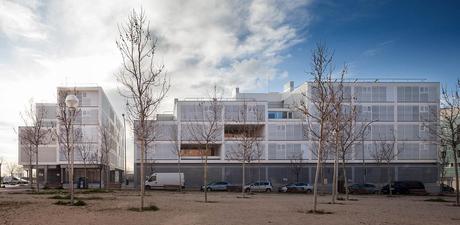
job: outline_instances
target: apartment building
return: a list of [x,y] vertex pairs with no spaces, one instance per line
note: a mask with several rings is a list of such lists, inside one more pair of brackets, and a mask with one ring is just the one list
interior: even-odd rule
[[[219,181],[223,180],[236,184],[241,184],[241,160],[235,160],[232,153],[242,147],[237,133],[247,126],[257,138],[256,150],[252,151],[246,171],[246,181],[269,180],[275,185],[298,181],[312,183],[314,179],[316,164],[315,149],[318,143],[305,127],[315,127],[314,122],[306,120],[295,108],[295,103],[304,98],[302,94],[312,95],[312,83],[306,82],[295,88],[293,81],[284,86],[284,92],[256,93],[241,93],[237,87],[230,99],[218,99],[220,109],[218,113],[218,129],[208,152],[209,181]],[[386,182],[387,172],[371,156],[379,142],[394,140],[397,157],[391,164],[391,175],[394,180],[421,180],[429,186],[438,180],[437,157],[438,147],[435,136],[431,135],[427,126],[436,126],[439,122],[438,112],[439,108],[439,82],[362,82],[345,83],[346,105],[352,104],[357,106],[358,112],[357,124],[372,122],[365,136],[354,144],[352,151],[348,158],[346,173],[350,182],[362,182],[377,183]],[[145,171],[147,175],[151,172],[177,172],[177,157],[176,150],[180,150],[181,163],[185,178],[186,187],[196,187],[202,185],[203,167],[200,149],[204,149],[204,144],[195,137],[200,130],[192,127],[205,127],[209,125],[208,115],[212,114],[212,106],[215,100],[195,99],[175,99],[173,114],[159,114],[154,122],[158,130],[155,144],[147,148]],[[333,165],[329,158],[323,170],[324,183],[328,184],[332,183]],[[135,146],[135,171],[137,180],[139,184],[139,146]],[[300,161],[301,165],[300,171],[296,168]]]
[[[58,138],[64,129],[55,129],[61,126],[57,118],[59,110],[58,103],[63,102],[68,94],[75,94],[79,100],[79,106],[75,117],[74,126],[74,144],[75,148],[74,153],[74,171],[75,180],[85,176],[85,168],[89,186],[98,187],[102,177],[102,186],[111,183],[120,183],[123,174],[125,153],[124,148],[124,128],[122,122],[116,114],[106,95],[101,87],[57,87],[57,103],[38,103],[35,105],[37,113],[44,113],[44,123],[47,128],[52,130],[45,145],[39,146],[38,155],[38,168],[35,168],[35,156],[33,156],[32,165],[32,169],[37,171],[38,180],[41,185],[58,186],[60,185],[67,186],[68,181],[67,158],[63,145],[59,146]],[[100,133],[103,128],[109,131],[111,144],[107,145],[111,147],[108,157],[110,166],[110,181],[107,182],[104,175],[100,177],[101,159],[101,149],[102,142]],[[19,127],[18,161],[25,169],[30,170],[29,154],[24,143],[21,139],[21,132],[28,127]]]

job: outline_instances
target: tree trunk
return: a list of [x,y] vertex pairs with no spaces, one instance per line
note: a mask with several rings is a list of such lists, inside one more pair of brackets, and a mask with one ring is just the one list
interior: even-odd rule
[[456,203],[454,203],[458,206],[460,205],[459,188],[459,177],[458,166],[457,151],[456,146],[452,146],[454,159],[454,165],[456,185]]
[[204,191],[205,203],[209,202],[208,201],[207,194],[207,174],[208,176],[207,171],[208,173],[207,168],[207,163],[208,155],[207,157],[208,149],[208,143],[206,143],[205,148],[205,156],[204,171],[203,170],[204,174]]
[[110,177],[110,166],[109,163],[106,167],[106,172],[105,170],[106,174],[106,184],[105,189],[107,190],[109,189]]
[[349,194],[348,183],[347,178],[348,180],[346,173],[345,161],[346,160],[342,159],[342,167],[344,179],[344,185],[346,196],[346,200],[349,200]]
[[[88,184],[87,171],[86,160],[84,163],[84,170],[85,184],[86,185]],[[86,188],[87,187],[85,186],[82,188]]]
[[388,178],[389,190],[389,195],[392,196],[391,183],[391,179],[390,166],[388,162],[387,164],[387,174]]
[[241,184],[242,192],[242,196],[244,199],[245,195],[245,191],[244,189],[245,183],[245,161],[243,157],[242,168],[242,186]]
[[38,146],[36,146],[35,158],[36,170],[36,192],[39,192],[39,179],[38,164]]
[[379,183],[380,181],[379,195],[383,194],[381,192],[383,191],[381,191],[383,187],[383,174],[382,176],[383,172],[382,171],[383,169],[380,163],[378,164],[379,170]]
[[[29,183],[30,189],[33,190],[33,181],[32,172],[33,168],[32,163],[32,156],[30,156],[29,159],[29,173],[28,171]],[[13,175],[13,171],[11,171],[11,178]]]
[[260,182],[261,178],[261,171],[260,158],[258,161],[258,179]]
[[102,172],[103,174],[102,170],[103,168],[102,167],[102,163],[99,167],[99,189],[102,189]]
[[[140,172],[140,180],[141,184],[140,187],[141,188],[140,193],[141,197],[140,195],[140,211],[143,211],[144,203],[145,185],[144,165],[145,151],[144,128],[143,127],[141,128],[143,132],[141,138],[141,153]],[[142,127],[144,123],[143,122],[145,121],[141,121],[141,125]]]
[[178,162],[177,167],[178,165],[179,180],[179,191],[182,192],[182,180],[181,171],[180,152],[178,155]]
[[70,178],[69,181],[70,185],[71,199],[71,205],[75,204],[74,203],[74,146],[72,146],[71,160]]
[[318,153],[316,169],[315,174],[314,188],[313,208],[313,212],[317,212],[317,200],[318,188],[318,184],[319,174],[321,166],[322,155],[323,139],[322,141],[324,131],[323,124],[321,124],[320,133],[320,139],[318,149]]
[[338,149],[336,149],[336,153],[335,155],[333,176],[332,197],[332,204],[335,204],[336,202],[337,197],[338,175]]

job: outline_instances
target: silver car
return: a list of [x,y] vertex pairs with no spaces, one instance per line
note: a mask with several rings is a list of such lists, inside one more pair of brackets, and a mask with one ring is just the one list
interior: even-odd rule
[[244,190],[247,192],[253,191],[254,192],[271,192],[273,189],[273,187],[270,181],[258,181],[260,182],[255,182],[244,186]]
[[[207,186],[207,190],[210,191],[227,191],[227,187],[229,184],[229,183],[225,181],[220,181],[222,182],[213,182],[208,184]],[[205,185],[201,186],[201,191],[204,191],[204,186]]]
[[309,184],[305,183],[292,183],[290,184],[289,184],[282,186],[279,188],[279,192],[302,192],[311,193],[313,190],[313,186]]

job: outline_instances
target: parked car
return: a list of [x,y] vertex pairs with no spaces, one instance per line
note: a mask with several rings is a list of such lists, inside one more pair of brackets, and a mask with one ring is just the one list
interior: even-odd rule
[[244,190],[247,192],[253,191],[254,192],[271,192],[273,189],[272,183],[269,181],[258,181],[260,182],[255,182],[244,186]]
[[[392,183],[391,188],[393,194],[409,194],[422,195],[426,195],[427,193],[425,189],[425,187],[423,183],[419,181],[396,181]],[[383,194],[389,194],[389,186],[388,184],[384,186],[383,186],[381,190]]]
[[[207,185],[207,190],[210,191],[227,191],[227,188],[229,184],[230,183],[225,181],[222,181],[218,182],[212,182]],[[201,186],[201,191],[204,191],[204,186],[205,185]]]
[[292,183],[279,187],[278,191],[281,192],[302,192],[311,193],[313,190],[313,186],[309,184],[305,183]]
[[360,184],[356,183],[349,186],[348,189],[350,194],[374,194],[378,193],[378,189],[375,185],[366,183],[364,184]]
[[441,185],[442,189],[442,192],[446,193],[450,193],[455,192],[455,189],[452,187],[448,185],[444,184]]
[[7,177],[3,177],[3,184],[16,185],[27,184],[29,183],[28,180],[23,179],[18,177],[12,176],[5,176]]

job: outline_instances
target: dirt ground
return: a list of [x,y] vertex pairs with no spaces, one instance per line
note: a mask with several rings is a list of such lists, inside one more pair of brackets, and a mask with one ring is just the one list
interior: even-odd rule
[[[373,224],[441,224],[460,224],[460,207],[454,207],[452,202],[428,202],[423,200],[436,197],[424,196],[402,196],[389,198],[384,196],[351,196],[357,201],[342,201],[334,205],[328,204],[331,196],[320,196],[319,201],[319,208],[332,213],[320,215],[309,214],[304,211],[311,209],[313,196],[309,194],[258,193],[247,198],[239,198],[239,193],[213,192],[209,194],[210,203],[203,203],[203,192],[188,192],[184,193],[161,191],[147,191],[146,204],[154,204],[159,207],[158,211],[139,212],[129,211],[128,208],[139,206],[139,198],[137,192],[131,191],[118,191],[111,193],[79,194],[78,197],[87,198],[97,197],[100,199],[86,200],[87,206],[67,206],[53,205],[57,200],[49,199],[53,194],[40,195],[0,191],[0,224],[135,224],[207,224],[211,225],[224,224],[339,224]],[[449,201],[453,201],[453,197],[442,197]]]

